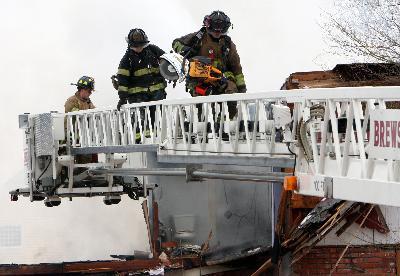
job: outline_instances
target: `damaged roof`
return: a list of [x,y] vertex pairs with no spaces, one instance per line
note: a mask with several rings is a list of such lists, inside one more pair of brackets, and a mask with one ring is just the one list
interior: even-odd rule
[[293,73],[286,79],[285,83],[281,86],[281,90],[285,90],[309,88],[321,88],[344,87],[371,86],[400,86],[400,63],[354,63],[352,64],[337,64],[332,70],[322,71],[300,72]]

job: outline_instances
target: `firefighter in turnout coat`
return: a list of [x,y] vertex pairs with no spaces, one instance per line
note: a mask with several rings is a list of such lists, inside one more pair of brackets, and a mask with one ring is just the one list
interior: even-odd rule
[[[196,56],[203,56],[209,58],[212,65],[221,71],[224,77],[217,85],[208,89],[207,95],[214,94],[221,94],[242,93],[246,93],[246,86],[240,62],[240,58],[237,51],[236,46],[227,34],[228,30],[231,25],[229,17],[221,11],[214,11],[209,15],[205,16],[203,22],[203,27],[197,32],[186,35],[180,38],[175,39],[172,44],[173,50],[189,59]],[[203,84],[199,83],[197,79],[187,79],[186,84],[186,90],[193,96],[197,96],[202,95],[198,89],[204,88]],[[228,106],[231,118],[236,112],[236,102],[231,102]]]
[[129,103],[135,103],[161,100],[166,98],[166,94],[165,89],[167,85],[165,79],[160,75],[159,64],[160,56],[165,52],[155,45],[149,43],[148,37],[142,29],[131,29],[126,39],[128,44],[128,49],[121,60],[118,68],[117,81],[117,86],[119,98],[118,109],[124,104]]

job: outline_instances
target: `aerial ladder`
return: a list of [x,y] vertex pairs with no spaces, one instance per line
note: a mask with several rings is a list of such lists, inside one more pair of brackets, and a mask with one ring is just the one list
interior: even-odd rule
[[[128,104],[119,109],[96,109],[66,113],[22,114],[19,118],[20,127],[24,132],[24,154],[26,187],[10,191],[12,200],[17,200],[20,195],[29,196],[31,201],[44,200],[47,207],[58,206],[63,198],[103,196],[105,204],[117,204],[124,193],[135,199],[145,196],[152,185],[139,177],[152,175],[183,176],[189,181],[214,178],[284,184],[285,188],[299,194],[400,207],[400,110],[386,108],[386,103],[400,101],[399,87],[359,87],[354,88],[327,88],[224,95],[168,100],[146,103]],[[154,166],[140,161],[140,153],[156,152],[157,162],[170,165],[166,167]],[[232,166],[232,170],[202,169],[203,164],[227,165]],[[232,120],[227,109],[228,102],[236,102],[237,113]],[[258,172],[250,172],[242,165],[267,167],[272,169]],[[78,162],[76,157],[81,156],[97,155],[91,163]],[[200,115],[198,108],[202,104]]]

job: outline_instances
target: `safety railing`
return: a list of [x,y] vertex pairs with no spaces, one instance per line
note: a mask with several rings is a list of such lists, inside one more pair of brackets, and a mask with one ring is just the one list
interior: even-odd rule
[[[279,106],[286,110],[287,124],[291,123],[290,109],[283,105],[285,98],[281,95],[275,94],[220,95],[204,98],[186,99],[171,101],[164,101],[163,106],[162,137],[161,135],[162,149],[174,152],[183,152],[187,154],[241,154],[254,155],[258,154],[269,155],[289,155],[288,150],[284,144],[277,142],[277,127],[272,115],[273,106]],[[281,131],[285,130],[291,133],[289,127],[282,126]]]
[[[67,140],[72,148],[102,147],[109,146],[123,146],[139,144],[158,144],[161,130],[160,120],[161,114],[161,102],[145,104],[138,106],[133,106],[119,110],[113,109],[105,109],[101,110],[97,109],[72,112],[66,114],[67,130]],[[150,120],[150,107],[155,109],[155,121]]]
[[[99,153],[125,153],[137,151],[158,150],[157,157],[159,162],[172,162],[186,164],[202,164],[203,160],[208,164],[225,164],[256,166],[287,167],[294,165],[297,187],[290,186],[301,194],[332,197],[341,199],[381,204],[400,206],[398,195],[400,190],[400,87],[358,87],[353,88],[310,89],[212,96],[124,105],[121,110],[109,109],[99,109],[73,112],[65,114],[67,130],[67,155],[58,159],[54,150],[54,161],[74,167],[72,155]],[[63,131],[58,131],[54,139],[56,148],[62,136]],[[241,161],[231,162],[229,158]]]
[[[349,176],[364,179],[370,179],[374,175],[380,174],[374,165],[382,162],[384,158],[372,158],[369,152],[371,147],[370,130],[370,114],[376,110],[385,110],[387,104],[399,109],[400,97],[398,87],[363,87],[355,88],[310,90],[303,96],[303,102],[297,102],[294,109],[296,118],[292,121],[297,124],[296,129],[297,145],[300,159],[304,163],[299,165],[299,170],[316,174],[335,176]],[[398,172],[388,170],[389,180],[398,178]]]
[[[126,105],[120,110],[92,110],[72,112],[67,114],[67,131],[69,146],[73,148],[83,148],[113,146],[151,145],[158,145],[166,149],[170,149],[189,152],[203,152],[243,154],[288,154],[286,146],[281,144],[277,150],[276,135],[276,128],[272,114],[273,106],[280,106],[286,109],[287,124],[291,122],[289,108],[280,104],[286,100],[278,92],[266,98],[266,94],[260,94],[226,95],[177,100],[173,101],[167,100],[156,102]],[[281,126],[290,132],[289,127]]]
[[[95,110],[75,112],[66,114],[70,139],[72,148],[137,145],[156,145],[171,154],[178,152],[189,154],[234,154],[287,156],[296,153],[298,159],[297,170],[317,174],[327,174],[341,176],[354,176],[358,178],[371,178],[374,173],[373,164],[369,155],[369,118],[374,109],[386,109],[386,102],[400,101],[400,89],[396,87],[361,87],[356,88],[312,89],[212,96],[125,105],[121,110]],[[398,171],[392,169],[389,173],[391,179],[399,178]],[[286,105],[292,106],[290,112]]]

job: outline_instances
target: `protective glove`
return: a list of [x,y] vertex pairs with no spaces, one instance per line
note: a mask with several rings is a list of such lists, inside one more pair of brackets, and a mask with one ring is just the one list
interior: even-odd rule
[[240,86],[238,88],[238,92],[236,93],[246,93],[247,89],[245,85]]
[[224,94],[228,86],[228,84],[226,83],[223,84],[217,87],[218,94]]
[[119,87],[117,75],[112,75],[111,77],[113,88],[114,86],[114,89],[118,90],[118,85]]
[[123,100],[127,99],[129,94],[125,92],[119,91],[118,90],[118,94],[120,99],[125,99]]

